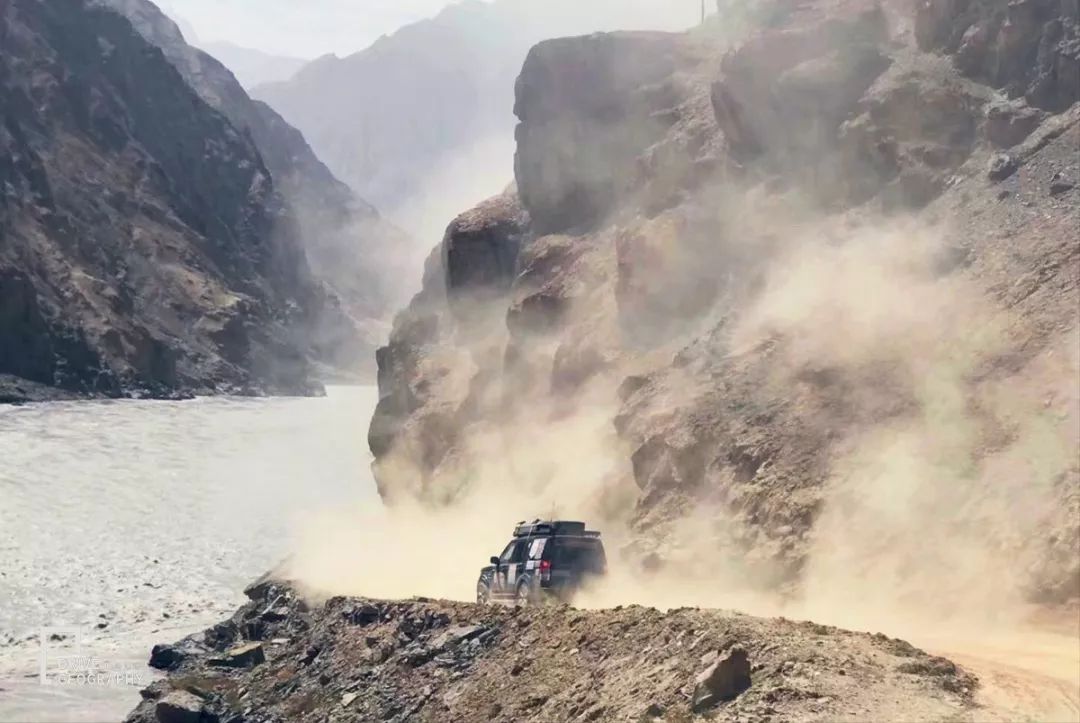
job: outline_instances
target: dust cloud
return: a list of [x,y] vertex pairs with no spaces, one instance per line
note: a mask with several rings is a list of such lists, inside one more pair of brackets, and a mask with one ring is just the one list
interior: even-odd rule
[[424,175],[422,182],[397,206],[386,209],[387,216],[407,231],[417,242],[404,250],[407,256],[398,267],[408,272],[397,276],[395,280],[406,288],[398,289],[397,298],[406,299],[418,290],[421,274],[413,272],[421,268],[428,252],[442,237],[448,219],[486,199],[501,193],[513,180],[513,160],[515,147],[512,125],[509,121],[504,132],[496,131],[449,153]]
[[736,330],[738,343],[754,343],[762,334],[788,340],[774,366],[778,384],[793,384],[794,374],[810,365],[842,372],[854,383],[847,393],[873,411],[882,385],[909,402],[903,413],[850,432],[833,461],[820,512],[807,536],[808,549],[795,608],[802,616],[858,627],[886,626],[890,629],[1017,624],[1028,614],[1031,595],[1041,587],[1039,564],[1053,535],[1069,536],[1068,518],[1059,507],[1068,475],[1076,472],[1074,423],[1062,423],[1075,414],[1080,385],[1080,368],[1064,348],[1047,350],[1014,372],[1012,332],[1021,322],[980,290],[969,275],[953,273],[962,253],[943,244],[941,230],[893,221],[859,233],[841,245],[797,244],[798,250],[774,267],[767,287]]
[[[478,570],[506,544],[514,521],[542,517],[581,519],[603,531],[610,575],[574,601],[585,608],[635,604],[666,608],[697,606],[806,619],[856,630],[885,631],[946,652],[964,651],[1000,662],[1032,640],[1057,679],[1080,680],[1075,644],[1080,632],[1074,615],[1046,636],[1039,616],[1052,606],[1080,599],[1077,559],[1080,509],[1080,317],[1062,321],[1073,331],[1049,346],[990,289],[970,249],[952,244],[965,234],[916,218],[864,210],[826,216],[811,201],[760,189],[726,189],[717,203],[726,224],[708,239],[680,240],[681,225],[637,218],[633,230],[673,236],[648,246],[650,264],[662,277],[639,284],[648,293],[693,297],[706,269],[720,286],[712,310],[693,320],[633,317],[634,334],[662,348],[631,343],[620,321],[615,251],[592,261],[560,257],[557,240],[540,240],[551,264],[575,264],[573,283],[590,288],[559,322],[560,330],[530,339],[505,328],[506,298],[494,301],[499,329],[474,329],[460,316],[449,339],[431,340],[423,378],[449,394],[425,390],[432,400],[407,424],[428,425],[455,439],[450,454],[430,465],[430,450],[406,430],[381,472],[396,483],[383,510],[336,510],[302,528],[287,574],[318,594],[473,599]],[[711,479],[681,480],[688,505],[665,507],[637,484],[632,462],[636,448],[615,429],[626,408],[618,390],[629,377],[657,373],[668,382],[655,415],[666,420],[703,402],[732,359],[760,366],[768,397],[801,405],[799,394],[817,395],[800,415],[843,403],[846,423],[810,418],[830,431],[823,484],[795,484],[769,504],[786,506],[796,494],[811,498],[814,515],[800,525],[764,530],[708,488]],[[585,386],[564,394],[552,382],[559,353],[581,336],[615,337],[612,356]],[[674,358],[693,345],[695,366],[672,369]],[[655,530],[640,524],[655,506],[665,510]],[[496,378],[479,400],[473,395],[474,380]],[[651,306],[652,313],[677,315],[680,304]],[[657,434],[693,436],[675,422]],[[599,234],[572,243],[613,245]],[[825,381],[805,392],[807,373]],[[642,537],[659,535],[660,545],[642,546]],[[480,409],[461,415],[462,399]],[[444,184],[440,175],[432,183],[434,196]],[[524,364],[509,364],[509,347]]]
[[[391,506],[326,512],[308,519],[298,531],[295,555],[285,564],[284,573],[316,592],[387,597],[426,596],[473,600],[478,570],[490,556],[501,554],[514,521],[538,517],[579,517],[596,520],[611,497],[602,482],[612,480],[620,458],[610,453],[618,444],[610,424],[611,404],[597,397],[559,424],[547,424],[543,418],[519,419],[514,426],[499,424],[470,436],[468,456],[483,463],[452,471],[458,492],[452,504],[437,507],[403,499]],[[398,469],[393,474],[422,476],[422,471]]]
[[[420,504],[406,495],[384,510],[340,510],[313,519],[302,529],[287,573],[321,593],[398,597],[424,596],[472,599],[478,569],[505,544],[513,521],[538,517],[581,518],[604,531],[612,571],[602,588],[584,592],[580,605],[646,604],[664,608],[695,605],[805,618],[847,627],[898,632],[966,629],[999,630],[1021,624],[1049,572],[1046,568],[1047,539],[1059,534],[1068,551],[1069,511],[1061,508],[1062,488],[1074,474],[1080,371],[1076,352],[1064,344],[1011,368],[1012,334],[1018,321],[984,294],[964,269],[963,253],[942,243],[943,231],[894,217],[862,222],[843,231],[801,224],[764,268],[761,288],[740,311],[725,348],[734,355],[772,340],[779,351],[767,362],[778,394],[809,366],[849,375],[854,403],[873,415],[883,386],[905,401],[902,410],[870,425],[845,431],[812,527],[787,533],[803,555],[795,580],[783,579],[783,566],[764,574],[723,542],[742,536],[744,523],[721,504],[704,500],[668,526],[667,565],[649,570],[635,552],[633,519],[642,493],[633,482],[629,448],[611,425],[620,408],[616,390],[633,361],[623,363],[570,400],[557,398],[534,377],[506,377],[518,402],[470,427],[465,444],[436,471],[445,504]],[[413,470],[394,469],[395,479],[425,479],[421,464]],[[394,463],[407,466],[420,458],[398,453]],[[764,559],[780,550],[758,550]]]

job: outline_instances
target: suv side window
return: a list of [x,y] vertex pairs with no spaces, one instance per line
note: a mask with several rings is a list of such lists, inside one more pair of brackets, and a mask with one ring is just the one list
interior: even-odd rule
[[515,544],[510,562],[515,563],[525,562],[526,554],[528,547],[527,541],[521,540]]
[[517,542],[517,547],[514,548],[514,557],[509,560],[512,562],[524,562],[528,558],[529,546],[529,541],[526,539]]
[[515,540],[508,544],[499,559],[504,563],[511,563],[524,561],[527,548],[527,542],[523,540]]
[[533,560],[537,560],[541,559],[545,547],[545,543],[547,542],[546,538],[532,540],[529,551],[528,559]]
[[504,563],[510,562],[513,553],[518,543],[517,541],[511,541],[506,547],[503,551],[500,556],[500,560]]

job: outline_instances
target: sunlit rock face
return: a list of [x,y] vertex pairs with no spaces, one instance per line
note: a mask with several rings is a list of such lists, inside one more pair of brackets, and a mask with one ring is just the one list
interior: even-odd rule
[[[1019,600],[1074,598],[1080,567],[1062,552],[1078,539],[1074,417],[1066,401],[1077,397],[1075,354],[1059,357],[1077,339],[1075,246],[1077,110],[1065,110],[1073,14],[1069,3],[1012,3],[1004,14],[985,4],[820,1],[755,14],[737,39],[708,25],[689,35],[622,33],[542,42],[530,53],[517,84],[517,191],[528,225],[505,226],[498,219],[508,200],[487,203],[456,221],[430,265],[424,291],[399,318],[380,359],[382,404],[372,427],[377,479],[384,497],[468,510],[475,494],[529,514],[546,514],[513,495],[521,491],[626,534],[649,564],[712,556],[742,583],[786,591],[827,588],[834,575],[858,568],[878,595],[937,589],[968,554],[1008,583],[997,592],[978,585],[982,572],[942,595],[950,604],[999,609]],[[995,51],[1037,49],[1029,73],[995,75],[968,64],[956,43],[929,32],[998,18]],[[1053,472],[1011,470],[1040,421],[1046,398],[1060,415],[1046,430]],[[931,511],[959,506],[1001,523],[973,523],[954,541],[949,520]],[[1040,490],[1023,515],[1000,517],[1011,495]],[[910,490],[911,513],[885,520],[896,489]],[[1025,559],[1024,573],[997,564],[1001,550],[1016,548]],[[516,248],[515,272],[507,275],[498,252]],[[483,242],[455,237],[464,228],[482,229]],[[1041,10],[1021,27],[1020,6]],[[931,547],[943,563],[922,568]]]

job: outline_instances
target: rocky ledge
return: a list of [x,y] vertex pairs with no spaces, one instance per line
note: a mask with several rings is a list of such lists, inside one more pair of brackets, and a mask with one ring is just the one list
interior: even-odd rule
[[822,625],[688,608],[666,612],[635,606],[588,612],[567,607],[507,608],[422,599],[395,601],[341,598],[311,603],[286,584],[265,580],[247,589],[249,600],[231,619],[172,645],[155,646],[150,663],[169,675],[149,687],[127,723],[212,723],[333,721],[552,721],[829,720],[970,720],[976,716],[971,700],[978,681],[952,663],[885,636],[849,632]]

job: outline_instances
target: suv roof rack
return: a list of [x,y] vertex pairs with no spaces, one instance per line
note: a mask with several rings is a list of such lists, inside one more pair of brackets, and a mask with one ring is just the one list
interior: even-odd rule
[[557,521],[536,519],[531,522],[521,521],[515,526],[514,537],[525,537],[543,535],[558,535],[599,537],[601,533],[594,531],[586,531],[584,522],[572,521]]

